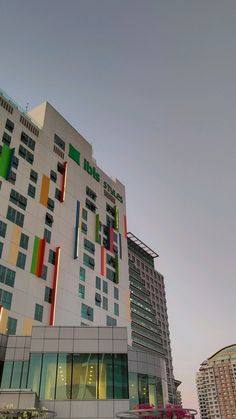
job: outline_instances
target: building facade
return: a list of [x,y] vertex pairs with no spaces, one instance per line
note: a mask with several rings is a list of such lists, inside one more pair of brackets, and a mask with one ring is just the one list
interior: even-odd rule
[[111,179],[99,168],[93,157],[92,147],[49,103],[45,102],[27,114],[1,91],[0,93],[0,289],[0,302],[4,314],[0,331],[4,333],[23,335],[31,334],[32,325],[47,325],[74,326],[87,325],[112,326],[117,325],[127,327],[129,343],[131,339],[127,243],[126,236],[126,208],[125,187],[117,180]]
[[[171,350],[171,345],[169,328],[164,278],[155,268],[154,261],[158,254],[151,249],[132,233],[128,233],[129,271],[130,276],[132,333],[133,345],[141,349],[150,350],[165,358],[167,370],[168,392],[169,403],[176,404],[180,401],[180,395],[177,396],[177,386],[182,383],[174,379],[173,366]],[[140,322],[143,324],[144,330],[140,328]],[[155,330],[152,330],[153,326],[152,322],[155,322]]]
[[218,418],[223,419],[231,418],[236,418],[236,345],[232,345],[221,349],[201,364],[199,371],[197,373],[196,381],[201,419],[214,419]]

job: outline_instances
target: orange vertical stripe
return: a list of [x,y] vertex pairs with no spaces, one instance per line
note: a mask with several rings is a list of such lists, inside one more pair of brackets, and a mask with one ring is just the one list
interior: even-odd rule
[[41,187],[40,202],[41,204],[47,207],[48,197],[49,193],[50,181],[49,176],[48,178],[45,174],[44,176],[43,174]]

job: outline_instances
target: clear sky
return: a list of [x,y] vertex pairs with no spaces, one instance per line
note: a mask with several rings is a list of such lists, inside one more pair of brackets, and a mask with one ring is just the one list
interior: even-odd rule
[[236,342],[235,330],[236,270],[235,256],[236,242],[235,190],[236,160],[236,41],[236,4],[235,0],[85,0],[0,0],[0,86],[22,105],[32,107],[47,98],[93,145],[95,158],[104,170],[120,179],[127,186],[128,228],[161,254],[156,266],[165,276],[175,375],[181,380],[184,405],[196,406],[195,372],[203,360],[222,347]]

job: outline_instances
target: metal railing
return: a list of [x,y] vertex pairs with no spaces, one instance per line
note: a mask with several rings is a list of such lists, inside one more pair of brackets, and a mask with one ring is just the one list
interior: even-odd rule
[[117,417],[121,419],[136,419],[145,418],[149,419],[153,418],[160,419],[182,419],[186,418],[191,419],[195,419],[197,412],[195,409],[176,407],[168,407],[164,408],[160,407],[162,408],[155,408],[141,409],[133,410],[117,413]]

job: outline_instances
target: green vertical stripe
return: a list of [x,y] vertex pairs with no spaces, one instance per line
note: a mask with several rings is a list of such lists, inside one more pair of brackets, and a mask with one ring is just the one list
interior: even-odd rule
[[39,246],[39,240],[40,240],[39,238],[35,236],[34,243],[32,259],[31,268],[31,273],[34,274],[35,274],[37,257]]
[[0,176],[6,179],[7,178],[8,170],[11,158],[11,149],[5,144],[3,144],[2,150],[0,158]]
[[118,230],[119,230],[119,212],[117,206],[115,206],[115,210],[114,219],[115,229]]
[[99,242],[99,231],[100,227],[99,214],[96,214],[96,220],[95,235],[95,240],[98,244]]
[[119,268],[118,255],[116,255],[115,258],[115,281],[114,281],[117,285],[119,282]]

